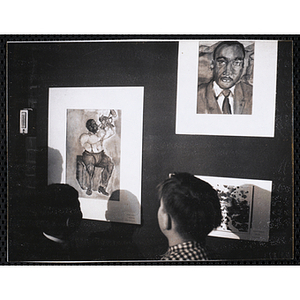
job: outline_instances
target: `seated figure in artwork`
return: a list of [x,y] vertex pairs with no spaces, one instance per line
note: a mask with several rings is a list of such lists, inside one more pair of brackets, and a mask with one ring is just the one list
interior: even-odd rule
[[86,195],[92,195],[92,182],[95,170],[95,168],[102,168],[101,177],[98,188],[98,192],[104,194],[102,195],[108,196],[109,194],[106,190],[112,173],[114,168],[114,164],[111,158],[105,153],[103,144],[105,140],[111,137],[115,134],[115,127],[112,121],[115,116],[116,118],[116,113],[114,110],[110,110],[109,116],[99,116],[100,125],[93,119],[87,120],[86,125],[87,130],[88,128],[88,133],[83,133],[79,138],[81,145],[84,149],[82,156],[83,163],[85,164],[88,175]]

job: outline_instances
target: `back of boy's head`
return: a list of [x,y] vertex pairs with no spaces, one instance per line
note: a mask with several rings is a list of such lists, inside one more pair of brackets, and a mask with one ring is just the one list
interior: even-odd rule
[[82,213],[80,207],[80,203],[78,199],[78,193],[76,189],[67,184],[52,184],[47,186],[43,189],[37,194],[38,199],[39,217],[41,221],[41,225],[43,230],[48,231],[49,234],[54,233],[63,233],[66,237],[79,227],[82,217]]
[[219,226],[221,222],[221,215],[220,204],[217,192],[213,189],[211,185],[204,181],[188,173],[174,173],[167,179],[158,186],[159,197],[163,202],[165,209],[177,223],[177,229],[179,233],[191,235],[196,241],[204,241],[205,237],[215,228]]

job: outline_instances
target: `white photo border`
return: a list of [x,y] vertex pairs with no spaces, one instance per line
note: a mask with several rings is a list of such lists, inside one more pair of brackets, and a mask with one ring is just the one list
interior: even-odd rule
[[[177,92],[176,115],[176,134],[207,135],[238,136],[269,137],[274,137],[275,125],[276,92],[277,66],[277,47],[278,41],[270,40],[260,40],[250,41],[255,44],[254,65],[253,104],[253,108],[252,115],[238,115],[196,114],[198,79],[198,67],[199,45],[202,41],[179,41],[178,62],[178,79]],[[218,42],[218,39],[213,42]]]
[[[141,188],[142,154],[143,111],[144,93],[144,87],[57,87],[53,88],[49,88],[49,97],[48,138],[48,146],[59,151],[62,156],[63,162],[60,183],[66,183],[66,141],[67,109],[118,109],[122,110],[122,125],[120,172],[120,191],[125,190],[130,192],[137,198],[139,205],[138,212],[133,215],[124,215],[122,220],[117,221],[121,222],[135,224],[141,224]],[[95,220],[106,221],[105,214],[107,208],[108,200],[90,199],[79,197],[81,208],[83,214],[83,218]],[[51,184],[51,178],[56,177],[49,173],[49,165],[48,168],[48,184]]]

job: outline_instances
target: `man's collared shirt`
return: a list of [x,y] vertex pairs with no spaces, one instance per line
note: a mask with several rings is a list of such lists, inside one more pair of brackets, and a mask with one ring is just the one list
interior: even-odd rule
[[190,241],[186,242],[169,247],[168,251],[162,256],[161,260],[206,260],[208,259],[205,251],[201,245],[201,244],[195,241]]
[[[225,97],[222,92],[223,92],[223,88],[222,90],[215,81],[213,83],[213,87],[215,94],[216,95],[218,104],[222,112],[222,109],[223,101]],[[229,98],[229,103],[231,107],[232,114],[234,114],[233,95],[234,90],[235,86],[234,86],[229,89],[230,90],[230,94],[228,98]]]

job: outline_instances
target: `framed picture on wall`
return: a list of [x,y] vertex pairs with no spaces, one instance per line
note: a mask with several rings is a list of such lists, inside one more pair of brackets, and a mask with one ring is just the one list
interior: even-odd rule
[[67,183],[78,190],[83,218],[96,220],[120,222],[135,224],[141,224],[141,173],[143,105],[143,87],[96,87],[94,88],[49,88],[48,157],[48,184],[55,183]]
[[179,41],[178,72],[176,119],[176,134],[186,134],[270,137],[274,137],[276,96],[277,56],[277,41],[217,40],[203,40],[199,41]]
[[217,229],[212,231],[208,236],[218,237],[268,242],[269,238],[269,229],[271,206],[272,181],[234,178],[203,176],[196,176],[199,178],[211,184],[218,193],[222,216],[221,224]]

